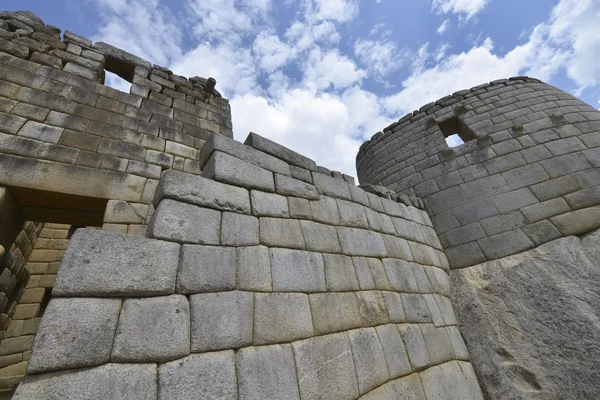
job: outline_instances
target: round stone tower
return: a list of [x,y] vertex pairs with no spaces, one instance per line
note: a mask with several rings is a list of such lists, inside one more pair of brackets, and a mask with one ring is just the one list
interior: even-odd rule
[[[582,234],[600,226],[600,127],[600,111],[563,91],[533,78],[515,77],[496,81],[458,92],[422,107],[376,134],[360,148],[356,162],[359,182],[385,186],[396,192],[420,196],[423,200],[453,268],[465,267],[524,251],[562,236]],[[450,148],[445,138],[457,134],[465,144]]]

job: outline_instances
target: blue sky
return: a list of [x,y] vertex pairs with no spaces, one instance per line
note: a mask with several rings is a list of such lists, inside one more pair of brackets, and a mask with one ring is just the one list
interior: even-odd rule
[[[34,12],[48,23],[97,41],[105,41],[186,76],[213,76],[218,80],[217,88],[231,101],[235,138],[243,141],[250,130],[269,137],[314,159],[321,165],[355,175],[354,159],[360,143],[408,112],[455,91],[496,79],[517,75],[534,76],[578,96],[595,107],[600,107],[600,0],[196,0],[10,0],[3,6],[9,10],[27,9]],[[108,84],[120,88],[124,84],[110,78]]]

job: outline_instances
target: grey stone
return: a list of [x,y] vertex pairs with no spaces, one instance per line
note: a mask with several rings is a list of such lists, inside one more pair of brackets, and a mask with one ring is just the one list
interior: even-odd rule
[[372,258],[354,257],[353,260],[358,274],[359,269],[361,270],[365,268],[369,269],[368,270],[368,274],[371,278],[374,283],[374,289],[386,290],[390,290],[390,285],[382,262],[380,259]]
[[389,257],[398,258],[406,260],[412,260],[412,256],[410,248],[406,240],[395,236],[387,235],[382,235],[388,255]]
[[60,296],[140,296],[174,294],[180,248],[178,244],[103,231],[79,229],[75,232],[63,259],[53,289],[53,294]]
[[432,317],[427,303],[424,295],[419,294],[401,293],[402,301],[405,311],[407,322],[412,323],[421,323],[432,322]]
[[237,400],[237,383],[234,351],[222,351],[213,353],[193,354],[179,360],[160,365],[158,376],[159,399],[170,399],[185,400],[206,399]]
[[254,148],[283,160],[293,165],[312,171],[316,171],[317,167],[314,161],[287,148],[277,143],[263,137],[255,133],[251,132],[246,139],[244,143]]
[[170,295],[172,296],[137,299],[128,299],[124,301],[116,331],[112,351],[111,360],[117,362],[164,362],[187,356],[190,352],[190,311],[187,297],[180,295]]
[[235,213],[225,212],[222,214],[221,231],[221,244],[225,246],[250,246],[259,244],[259,221],[256,217]]
[[289,197],[288,202],[290,217],[294,218],[305,219],[312,219],[312,215],[309,200],[301,198]]
[[65,372],[52,373],[40,375],[30,375],[24,378],[14,394],[13,399],[20,400],[87,400],[106,399],[151,400],[157,398],[157,368],[155,364],[107,364],[95,368],[81,369]]
[[256,149],[216,133],[210,136],[198,156],[198,160],[201,168],[206,168],[212,153],[212,157],[218,152],[226,153],[234,158],[245,161],[243,164],[249,163],[269,171],[289,176],[291,175],[288,163]]
[[108,363],[121,305],[121,299],[63,298],[55,298],[50,301],[46,310],[33,344],[33,351],[26,370],[31,374],[66,369],[87,367]]
[[337,231],[335,227],[311,221],[302,220],[300,221],[307,250],[331,253],[341,253],[341,247],[337,233]]
[[236,354],[239,395],[239,400],[300,400],[299,391],[293,353],[291,345],[286,344],[261,347],[253,347],[242,349]]
[[521,211],[515,211],[496,216],[482,220],[480,224],[486,235],[491,236],[518,228],[528,224],[527,220]]
[[421,293],[432,293],[432,288],[429,279],[426,274],[422,265],[412,262],[411,261],[410,266],[414,276],[417,284],[418,290]]
[[243,247],[237,248],[237,288],[241,290],[258,291],[271,291],[272,289],[270,260],[268,247],[262,246],[254,246],[252,247]]
[[265,294],[256,292],[255,297],[254,324],[254,335],[253,340],[255,345],[288,342],[313,336],[314,334],[310,308],[307,294],[300,293],[273,293]]
[[[482,400],[483,398],[480,390],[467,380],[462,369],[457,362],[453,362],[442,365],[435,366],[425,371],[420,374],[424,391],[428,399],[437,400],[472,400]],[[470,379],[475,379],[475,385],[477,380],[473,377]]]
[[321,292],[326,290],[326,284],[323,258],[320,253],[275,248],[270,250],[270,256],[272,272],[273,290],[285,292]]
[[169,199],[164,199],[157,207],[148,226],[148,234],[152,237],[182,243],[214,244],[216,245],[220,244],[221,217],[221,212],[212,209],[204,208]]
[[524,232],[519,229],[514,230],[485,238],[478,241],[480,246],[488,260],[496,259],[530,249],[535,246],[534,245]]
[[454,354],[452,346],[449,340],[444,327],[437,327],[431,324],[421,324],[420,327],[425,343],[427,347],[430,359],[432,364],[440,364],[451,360],[454,358]]
[[558,215],[571,211],[571,209],[563,197],[559,197],[557,198],[542,202],[523,208],[522,211],[525,216],[530,223],[536,222]]
[[390,284],[390,288],[399,292],[405,292],[419,293],[419,287],[410,264],[407,261],[398,259],[387,258],[382,261]]
[[369,226],[365,212],[364,207],[359,204],[353,202],[337,199],[338,209],[340,213],[340,224],[342,225],[361,228],[368,228]]
[[361,320],[359,311],[359,307],[356,295],[353,293],[318,293],[309,295],[309,299],[315,334],[320,335],[361,327]]
[[469,356],[468,351],[460,332],[457,326],[447,326],[445,329],[453,350],[455,358],[459,360],[468,360]]
[[27,121],[19,131],[18,135],[35,139],[46,142],[57,144],[65,128],[60,128],[33,121]]
[[292,343],[297,369],[297,375],[302,399],[341,400],[359,398],[359,391],[355,373],[353,359],[347,333],[338,333],[309,339]]
[[306,169],[302,168],[292,165],[290,165],[290,167],[291,177],[305,182],[311,184],[313,183],[311,171]]
[[[575,237],[562,238],[548,243],[533,250],[452,273],[452,297],[459,316],[461,332],[465,339],[472,360],[480,372],[482,389],[492,398],[519,397],[524,389],[536,394],[536,399],[553,398],[570,399],[593,398],[599,392],[596,368],[592,365],[600,352],[600,347],[595,339],[599,335],[597,324],[589,323],[596,320],[599,292],[597,282],[600,277],[598,265],[598,233],[594,232],[581,240]],[[518,336],[508,335],[516,329],[520,332]]]
[[367,230],[343,227],[338,227],[337,229],[342,248],[342,252],[347,255],[356,256],[386,257],[387,253],[381,234]]
[[276,192],[283,195],[288,196],[292,196],[314,200],[319,198],[319,194],[314,186],[303,181],[286,176],[285,175],[275,174],[275,182]]
[[390,377],[390,379],[395,379],[401,376],[410,374],[412,370],[409,359],[397,326],[392,324],[382,325],[375,328],[382,347]]
[[261,191],[252,190],[251,192],[252,214],[256,216],[289,217],[289,211],[287,198],[278,194],[261,192]]
[[362,328],[364,329],[353,330],[348,332],[360,394],[364,394],[373,389],[385,383],[390,379],[384,354],[376,332],[374,328]]
[[177,292],[187,294],[222,291],[235,289],[236,285],[236,268],[237,260],[236,249],[232,247],[209,246],[195,245],[184,245],[182,248],[181,263],[177,279]]
[[149,62],[143,59],[125,51],[112,46],[103,42],[96,42],[93,46],[94,50],[108,57],[112,57],[118,60],[127,64],[132,64],[149,69],[152,69],[152,64]]
[[350,184],[349,187],[351,194],[352,200],[368,208],[370,208],[370,201],[368,195],[368,193],[353,184]]
[[486,257],[477,242],[472,242],[462,245],[444,249],[452,268],[461,268],[487,261]]
[[389,318],[390,322],[395,323],[399,323],[406,322],[406,318],[402,302],[400,293],[383,291],[382,293]]
[[359,304],[359,310],[361,318],[361,322],[363,326],[373,326],[388,323],[389,319],[385,303],[380,291],[362,291],[360,292],[356,292]]
[[408,354],[410,362],[414,371],[419,371],[424,369],[430,365],[430,360],[425,342],[423,338],[422,333],[418,325],[408,324],[404,325],[399,325],[398,328]]
[[438,293],[449,297],[450,291],[449,278],[446,272],[440,268],[432,267],[423,267],[428,277],[434,293]]
[[529,188],[523,188],[518,190],[496,196],[491,199],[496,207],[500,213],[504,213],[512,211],[521,209],[530,205],[537,203],[538,201]]
[[310,201],[310,207],[313,219],[316,221],[321,222],[328,224],[335,225],[339,225],[340,219],[338,208],[335,199],[325,196],[321,196],[319,200]]
[[190,296],[191,322],[191,352],[206,352],[210,351],[241,348],[252,344],[253,328],[253,317],[254,305],[253,294],[249,292],[232,291],[228,292],[199,294]]
[[155,193],[153,203],[156,208],[163,198],[168,198],[205,207],[226,211],[231,211],[239,213],[250,214],[250,205],[249,194],[246,189],[224,184],[213,180],[200,177],[200,176],[173,170],[168,170],[162,175]]
[[332,292],[351,291],[355,291],[359,290],[359,285],[352,258],[343,255],[323,254],[327,290]]
[[230,155],[219,151],[215,151],[207,162],[202,171],[202,177],[251,189],[257,189],[269,192],[275,192],[273,173],[267,170],[241,160]]
[[455,246],[466,243],[470,242],[486,237],[486,235],[479,222],[473,222],[473,223],[463,226],[447,233],[446,235],[449,246]]
[[[359,284],[361,290],[372,290],[377,288],[373,277],[370,270],[369,265],[367,258],[359,257],[353,257],[353,263],[355,267],[357,277]],[[387,282],[387,276],[385,281]],[[389,283],[387,283],[388,287],[389,287]]]
[[579,190],[580,187],[572,176],[568,175],[546,181],[542,183],[534,185],[530,188],[539,201],[545,201]]
[[351,194],[349,189],[349,185],[342,179],[337,178],[319,173],[313,171],[313,178],[314,184],[319,192],[325,195],[333,197],[347,200],[351,200]]
[[272,247],[277,247],[299,249],[304,249],[305,245],[300,220],[275,218],[268,218],[264,217],[260,219],[260,243]]
[[522,229],[537,247],[538,246],[549,241],[560,238],[562,236],[560,232],[554,226],[549,220],[544,220],[527,226]]

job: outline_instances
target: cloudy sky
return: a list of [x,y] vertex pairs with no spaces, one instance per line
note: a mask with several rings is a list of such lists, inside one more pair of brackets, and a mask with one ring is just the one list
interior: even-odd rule
[[[217,79],[217,88],[231,101],[235,138],[243,141],[250,130],[266,136],[314,159],[321,165],[355,176],[354,160],[358,148],[363,141],[412,110],[453,92],[492,80],[517,75],[528,75],[541,79],[576,95],[596,107],[600,107],[600,0],[100,0],[7,0],[2,5],[9,10],[26,9],[36,13],[48,23],[98,41],[105,41],[186,76],[211,76]],[[123,83],[111,80],[110,84],[120,88]]]

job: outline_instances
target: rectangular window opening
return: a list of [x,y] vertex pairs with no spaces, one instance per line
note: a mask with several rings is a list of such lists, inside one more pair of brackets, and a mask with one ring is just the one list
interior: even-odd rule
[[130,92],[131,84],[133,80],[135,65],[129,63],[111,56],[106,56],[105,69],[105,79],[104,84],[115,89],[128,93]]
[[439,127],[449,147],[456,147],[461,145],[469,141],[475,140],[477,138],[473,132],[458,116],[454,116],[438,124]]

